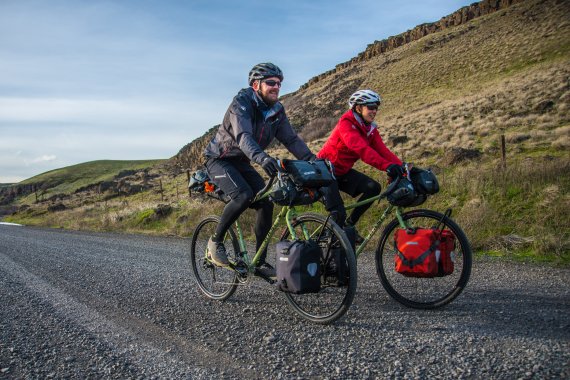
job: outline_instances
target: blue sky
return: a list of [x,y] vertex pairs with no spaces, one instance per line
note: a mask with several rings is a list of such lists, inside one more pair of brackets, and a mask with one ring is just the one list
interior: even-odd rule
[[279,65],[286,75],[281,94],[294,91],[311,78],[355,56],[371,43],[405,31],[425,22],[433,22],[472,2],[455,0],[421,0],[360,2],[348,0],[306,1],[297,0],[274,2],[251,0],[232,1],[154,0],[91,1],[85,0],[0,0],[0,183],[16,182],[50,170],[93,160],[108,159],[126,160],[168,158],[176,154],[180,148],[220,122],[230,101],[240,88],[247,86],[247,73],[255,63],[269,61]]

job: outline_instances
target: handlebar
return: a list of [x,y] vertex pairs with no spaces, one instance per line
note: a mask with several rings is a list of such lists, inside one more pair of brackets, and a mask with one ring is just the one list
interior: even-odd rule
[[270,189],[273,184],[275,180],[275,176],[272,176],[266,184],[264,188],[259,191],[254,198],[254,199],[252,202],[252,203],[257,201],[258,200]]
[[[397,178],[393,180],[387,188],[386,191],[381,194],[380,193],[380,198],[383,198],[388,196],[393,192],[394,192],[399,183],[403,177],[402,176],[398,176]],[[404,163],[405,173],[408,179],[412,178],[411,177],[411,170],[413,165],[409,163]]]
[[[278,164],[279,168],[277,174],[274,176],[270,176],[269,180],[266,184],[264,188],[259,191],[255,196],[252,202],[252,203],[258,201],[271,187],[274,183],[277,177],[280,181],[281,179],[281,174],[286,172],[283,165],[281,160],[277,159]],[[324,160],[331,171],[333,178],[337,179],[334,176],[334,169],[331,162],[328,160]]]
[[402,177],[398,176],[395,180],[393,180],[384,192],[380,194],[380,198],[383,198],[388,196],[393,192],[394,192],[396,188],[401,180]]

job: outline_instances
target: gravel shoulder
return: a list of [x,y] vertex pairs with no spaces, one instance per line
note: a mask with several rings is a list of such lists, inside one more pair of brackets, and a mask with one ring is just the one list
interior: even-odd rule
[[153,378],[428,378],[470,378],[523,379],[570,378],[570,270],[485,259],[475,259],[471,279],[465,291],[446,308],[433,311],[411,310],[393,301],[382,288],[375,272],[372,252],[365,253],[359,262],[359,285],[353,306],[342,320],[331,326],[320,326],[300,320],[287,308],[285,298],[262,280],[239,289],[233,297],[222,303],[205,300],[194,283],[188,259],[189,239],[80,232],[0,225],[0,378]]

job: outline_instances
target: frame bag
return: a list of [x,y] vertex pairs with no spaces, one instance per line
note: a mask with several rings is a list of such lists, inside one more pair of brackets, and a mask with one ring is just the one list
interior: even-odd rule
[[290,241],[286,240],[277,243],[276,247],[277,251],[276,267],[277,279],[277,287],[280,291],[297,294],[314,293],[319,292],[321,288],[321,278],[320,262],[321,250],[319,246],[315,241],[311,240],[306,241],[298,240]]
[[421,277],[425,278],[442,277],[452,274],[454,269],[453,252],[455,245],[455,238],[453,234],[450,230],[442,230],[417,228],[413,231],[402,229],[397,230],[395,236],[395,247],[396,253],[394,258],[396,272],[408,277]]

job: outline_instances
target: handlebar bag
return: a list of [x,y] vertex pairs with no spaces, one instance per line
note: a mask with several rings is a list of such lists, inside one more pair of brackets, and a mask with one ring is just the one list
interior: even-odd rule
[[321,278],[320,262],[321,250],[319,246],[315,241],[311,240],[306,241],[298,240],[290,241],[287,240],[276,243],[277,255],[276,261],[277,287],[280,291],[297,294],[315,293],[320,291],[321,287]]
[[200,193],[206,192],[207,188],[206,188],[209,184],[210,179],[208,174],[206,170],[198,170],[191,175],[188,186],[189,189],[198,192],[202,192]]
[[439,186],[437,178],[433,172],[429,169],[426,170],[414,167],[411,168],[410,174],[410,178],[415,190],[420,194],[425,194],[429,195],[436,194],[439,190]]
[[334,176],[325,160],[306,161],[300,160],[283,160],[282,164],[283,167],[290,176],[296,186],[303,188],[311,188],[313,189],[328,186],[335,180]]
[[414,207],[424,203],[427,198],[427,195],[418,193],[415,189],[411,181],[404,177],[399,179],[395,189],[391,193],[387,195],[387,200],[392,204],[396,206],[407,207]]
[[299,188],[288,178],[278,181],[274,184],[269,196],[270,200],[277,204],[284,206],[309,205],[317,201],[322,197],[322,193],[318,189]]
[[204,169],[200,169],[193,173],[190,178],[188,187],[191,193],[193,191],[200,194],[204,194],[212,198],[228,203],[230,199],[210,178],[209,173]]

